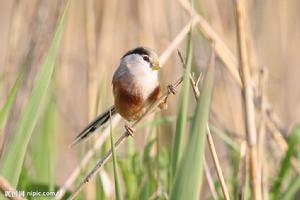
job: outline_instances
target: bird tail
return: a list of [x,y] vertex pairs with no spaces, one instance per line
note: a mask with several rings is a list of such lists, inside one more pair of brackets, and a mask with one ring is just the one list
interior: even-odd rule
[[87,125],[86,128],[83,129],[69,146],[70,148],[72,147],[82,140],[87,138],[98,128],[107,122],[110,118],[112,116],[117,113],[116,112],[115,106],[112,106],[106,111],[101,114]]

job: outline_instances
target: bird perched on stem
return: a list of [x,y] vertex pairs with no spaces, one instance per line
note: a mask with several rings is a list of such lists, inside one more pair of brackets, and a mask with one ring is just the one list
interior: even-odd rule
[[[72,146],[91,135],[95,130],[107,122],[113,114],[119,113],[126,121],[135,121],[144,114],[147,108],[163,95],[160,84],[158,80],[158,72],[161,68],[157,54],[152,49],[145,47],[138,47],[127,52],[121,59],[120,63],[113,76],[112,81],[114,100],[114,105],[101,114],[84,128],[75,139],[70,146]],[[129,125],[125,125],[128,134],[132,135],[134,131]],[[174,92],[173,87],[168,87],[173,94]],[[167,105],[161,104],[159,108],[163,108]]]

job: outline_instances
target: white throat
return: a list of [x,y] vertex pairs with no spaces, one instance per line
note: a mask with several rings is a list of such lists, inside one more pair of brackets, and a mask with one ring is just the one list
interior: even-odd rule
[[116,73],[119,73],[124,75],[124,77],[119,77],[124,80],[125,78],[127,81],[128,87],[132,87],[127,89],[131,90],[134,89],[136,94],[137,93],[141,95],[142,95],[144,99],[148,98],[149,96],[155,89],[158,85],[158,75],[157,70],[155,70],[151,69],[150,64],[147,62],[143,60],[143,59],[140,55],[136,54],[132,54],[123,58],[121,61],[119,68]]

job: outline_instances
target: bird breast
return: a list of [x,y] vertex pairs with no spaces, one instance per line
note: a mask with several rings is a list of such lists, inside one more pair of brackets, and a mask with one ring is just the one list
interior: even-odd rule
[[119,114],[123,117],[129,121],[135,120],[141,116],[144,113],[146,105],[155,101],[161,94],[161,89],[156,76],[156,78],[149,76],[148,77],[142,76],[134,76],[129,73],[125,73],[121,76],[115,75],[113,79],[113,90],[115,102],[116,109]]

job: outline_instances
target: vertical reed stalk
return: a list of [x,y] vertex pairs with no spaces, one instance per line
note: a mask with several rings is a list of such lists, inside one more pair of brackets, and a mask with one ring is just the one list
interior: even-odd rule
[[243,6],[243,2],[235,0],[235,4],[236,20],[237,32],[238,48],[240,69],[241,73],[240,73],[243,86],[242,90],[243,104],[244,111],[245,127],[247,135],[247,141],[249,149],[250,168],[250,172],[252,187],[253,198],[256,200],[261,200],[261,184],[259,175],[258,170],[257,143],[257,138],[255,118],[255,111],[253,99],[253,89],[251,83],[250,67],[249,62],[249,58],[246,35],[245,26],[245,19],[246,15]]
[[265,147],[266,143],[265,139],[266,133],[266,84],[267,74],[266,69],[261,69],[260,76],[260,85],[259,83],[261,101],[260,108],[260,114],[259,135],[258,145],[259,165],[259,171],[261,178],[262,192],[262,196],[264,200],[270,199],[268,197],[268,195],[267,174],[266,165],[267,165],[266,161],[265,152],[266,151]]

